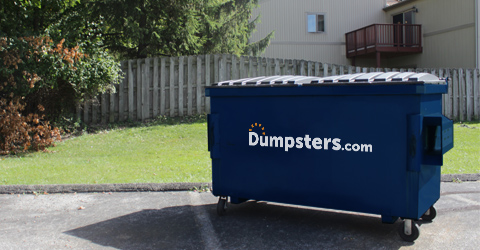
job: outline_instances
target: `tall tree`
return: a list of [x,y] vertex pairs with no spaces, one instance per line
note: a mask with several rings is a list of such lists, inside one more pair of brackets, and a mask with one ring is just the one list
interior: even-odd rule
[[232,0],[210,1],[207,0],[205,8],[206,15],[202,15],[202,29],[199,34],[203,41],[203,53],[228,53],[250,55],[257,55],[263,51],[269,44],[270,40],[273,36],[274,32],[270,32],[266,37],[254,43],[249,42],[250,35],[255,31],[256,25],[261,17],[257,16],[252,21],[252,10],[258,6],[258,0]]
[[81,0],[0,0],[0,35],[4,36],[6,35],[10,36],[27,35],[39,35],[43,33],[48,26],[57,21],[62,17],[67,9],[73,7],[78,4]]
[[257,54],[267,47],[273,32],[257,43],[249,44],[249,38],[255,28],[258,17],[251,21],[252,9],[257,6],[259,0],[139,0],[135,1],[115,0],[90,1],[83,6],[89,10],[89,20],[103,21],[105,25],[104,41],[107,48],[124,58],[141,58],[160,55],[171,56],[217,53],[252,54]]

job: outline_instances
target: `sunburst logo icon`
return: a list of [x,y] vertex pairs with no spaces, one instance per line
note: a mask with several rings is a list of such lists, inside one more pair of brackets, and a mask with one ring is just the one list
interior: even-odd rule
[[261,126],[263,125],[262,124],[254,123],[255,124],[251,124],[251,128],[249,128],[249,132],[251,132],[256,128],[261,129],[262,134],[265,135],[265,130],[264,132],[265,128]]

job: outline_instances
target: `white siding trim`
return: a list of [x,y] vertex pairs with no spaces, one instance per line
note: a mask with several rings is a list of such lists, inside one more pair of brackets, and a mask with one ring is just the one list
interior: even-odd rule
[[347,43],[343,42],[310,42],[292,41],[271,41],[270,44],[281,45],[344,45]]
[[468,23],[470,24],[466,24],[457,26],[444,29],[427,33],[426,33],[422,36],[427,37],[432,36],[449,32],[463,29],[473,27],[475,27],[475,23]]

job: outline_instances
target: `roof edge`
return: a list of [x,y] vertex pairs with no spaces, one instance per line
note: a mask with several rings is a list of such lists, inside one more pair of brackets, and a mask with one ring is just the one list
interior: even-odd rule
[[384,7],[383,10],[384,11],[388,11],[396,8],[399,7],[406,5],[413,2],[418,1],[416,0],[404,0],[402,1],[397,3],[389,6]]

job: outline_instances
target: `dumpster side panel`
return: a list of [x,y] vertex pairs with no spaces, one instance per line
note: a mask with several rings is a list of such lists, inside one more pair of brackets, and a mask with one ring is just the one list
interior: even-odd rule
[[[266,97],[237,98],[233,97],[226,98],[218,104],[218,112],[221,116],[222,139],[220,143],[222,161],[213,163],[222,165],[214,167],[214,195],[226,195],[243,199],[256,199],[390,215],[394,215],[406,208],[405,180],[406,152],[406,111],[418,109],[415,105],[406,106],[402,96],[374,96],[352,97],[344,96],[300,97],[293,96],[284,98]],[[268,137],[268,146],[260,146],[260,137],[256,146],[249,146],[248,129],[264,131]],[[280,146],[280,137],[285,144],[285,138],[303,138],[304,148]],[[314,149],[312,144],[315,137],[322,141],[322,149]],[[227,185],[218,186],[216,176],[220,176]],[[310,150],[305,143],[306,135],[310,136]],[[340,139],[340,149],[331,140]]]
[[[216,137],[214,145],[209,147],[218,149],[215,153],[211,150],[212,162],[213,194],[219,196],[230,196],[233,203],[253,199],[379,214],[383,216],[396,216],[416,219],[438,199],[440,166],[423,166],[417,161],[408,166],[410,118],[413,114],[421,117],[438,111],[437,104],[440,94],[431,98],[411,91],[420,89],[410,86],[404,90],[399,86],[394,86],[401,94],[376,94],[374,86],[368,86],[368,94],[361,95],[349,88],[349,94],[339,94],[334,87],[329,87],[323,92],[316,88],[303,87],[302,92],[298,92],[298,88],[291,88],[292,93],[288,94],[288,88],[280,89],[281,95],[275,95],[263,88],[241,88],[224,92],[219,88],[211,97],[211,113],[217,117],[216,125],[221,136]],[[421,121],[412,125],[420,138],[422,130]],[[418,138],[418,151],[422,146],[422,139]],[[385,86],[380,86],[384,92]]]

